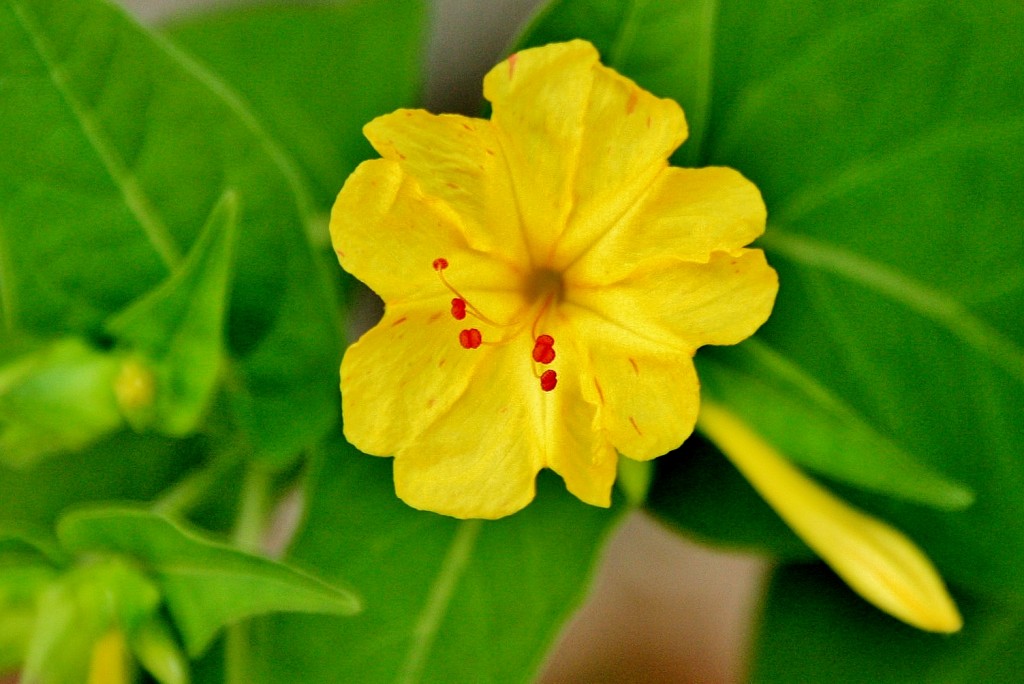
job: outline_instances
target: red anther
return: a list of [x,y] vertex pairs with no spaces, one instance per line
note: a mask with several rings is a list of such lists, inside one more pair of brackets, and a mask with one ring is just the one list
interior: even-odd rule
[[551,347],[535,347],[533,353],[533,357],[536,362],[543,364],[550,364],[554,360],[556,355],[555,350]]
[[441,271],[448,268],[449,264],[445,258],[438,258],[433,261],[433,267],[435,271]]
[[482,344],[482,334],[477,328],[471,328],[460,331],[459,340],[461,346],[466,349],[476,349]]
[[557,373],[553,370],[550,369],[543,372],[540,377],[540,382],[542,390],[548,392],[554,389],[557,383]]
[[554,340],[550,335],[543,334],[537,337],[532,353],[533,360],[542,364],[550,364],[554,359],[556,354],[553,348]]
[[463,320],[466,316],[466,301],[461,298],[455,298],[451,300],[451,315],[457,320]]

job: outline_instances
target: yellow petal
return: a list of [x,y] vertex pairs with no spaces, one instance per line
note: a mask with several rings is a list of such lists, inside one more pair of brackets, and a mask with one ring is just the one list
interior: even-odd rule
[[539,419],[542,423],[538,436],[545,446],[545,464],[562,477],[568,490],[579,499],[591,505],[609,507],[611,502],[611,490],[617,475],[618,454],[600,428],[600,415],[594,404],[583,399],[581,383],[587,378],[582,374],[583,351],[577,346],[565,345],[556,335],[557,343],[565,352],[557,361],[559,384],[552,392],[541,398]]
[[503,291],[518,283],[517,267],[500,256],[483,254],[474,248],[465,233],[461,219],[441,200],[425,195],[417,182],[402,171],[400,165],[390,160],[378,159],[362,163],[344,184],[332,211],[330,228],[334,248],[343,267],[370,287],[387,302],[450,296],[431,264],[439,257],[447,259],[451,267],[446,273],[467,296],[479,290],[487,292]]
[[525,269],[528,258],[507,166],[491,123],[485,120],[455,115],[434,115],[422,110],[400,110],[377,118],[364,127],[365,135],[384,158],[392,160],[417,181],[424,194],[442,200],[461,219],[464,232],[473,246],[484,251],[500,250],[511,260],[520,260]]
[[722,407],[706,402],[702,406],[698,424],[702,432],[714,442],[788,525],[855,591],[882,610],[911,625],[927,631],[954,633],[962,627],[962,619],[937,570],[919,548],[903,534],[884,523],[844,503],[801,473],[741,421]]
[[508,164],[533,262],[558,268],[560,259],[554,251],[569,253],[575,246],[556,247],[564,232],[575,243],[596,230],[603,231],[634,202],[667,163],[667,158],[687,135],[683,113],[676,103],[655,97],[635,85],[632,81],[599,64],[597,51],[587,42],[574,41],[521,51],[493,69],[484,79],[484,96],[494,104],[492,120]]
[[758,189],[737,171],[722,167],[691,169],[671,167],[662,172],[643,197],[630,211],[608,224],[606,232],[584,235],[576,246],[575,261],[567,273],[567,278],[593,282],[616,281],[645,261],[668,256],[685,261],[707,262],[714,251],[734,253],[763,233],[766,219],[766,209]]
[[653,352],[637,341],[634,334],[586,310],[577,310],[572,316],[575,333],[580,339],[600,340],[586,349],[586,375],[582,389],[584,398],[597,406],[600,423],[606,437],[622,455],[637,460],[653,459],[676,448],[692,433],[699,406],[699,384],[690,354],[683,352]]
[[462,326],[447,313],[448,299],[442,298],[413,305],[389,305],[384,318],[346,351],[341,368],[342,403],[345,435],[351,443],[365,453],[383,456],[395,454],[447,411],[461,398],[489,356],[481,350],[465,350],[458,344],[458,334]]
[[615,470],[615,453],[595,447],[594,409],[572,392],[571,375],[560,373],[559,385],[551,392],[542,392],[532,369],[529,354],[533,342],[524,337],[507,345],[462,352],[481,356],[480,364],[464,392],[396,455],[394,470],[396,493],[411,506],[462,518],[496,518],[511,514],[525,506],[534,497],[536,473],[547,464],[562,473],[571,491],[589,502],[607,506]]
[[607,332],[597,339],[616,334],[640,353],[661,354],[671,352],[691,355],[700,346],[734,344],[748,337],[765,322],[771,312],[778,286],[776,272],[767,265],[762,250],[743,250],[735,255],[716,251],[706,264],[668,260],[650,261],[617,283],[603,285],[572,282],[566,286],[567,306],[608,321]]

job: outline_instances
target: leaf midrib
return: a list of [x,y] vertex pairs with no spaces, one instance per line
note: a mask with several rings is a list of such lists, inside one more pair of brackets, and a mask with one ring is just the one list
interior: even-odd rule
[[395,680],[399,684],[414,684],[421,681],[430,651],[438,634],[456,587],[467,568],[482,525],[482,520],[473,519],[460,521],[434,581],[429,590],[422,610],[413,629],[410,647]]
[[99,120],[74,91],[73,84],[66,71],[60,64],[44,30],[38,26],[19,0],[10,0],[10,6],[17,21],[27,35],[55,89],[67,105],[86,139],[91,146],[113,182],[118,188],[125,202],[145,236],[170,272],[182,260],[182,254],[172,235],[144,190],[136,175],[129,169],[109,138],[104,135],[104,130]]
[[1024,383],[1024,350],[1011,339],[977,316],[952,295],[937,290],[877,261],[850,251],[781,229],[773,225],[760,240],[761,246],[806,267],[841,277],[902,305],[936,324],[1002,368],[1019,381]]

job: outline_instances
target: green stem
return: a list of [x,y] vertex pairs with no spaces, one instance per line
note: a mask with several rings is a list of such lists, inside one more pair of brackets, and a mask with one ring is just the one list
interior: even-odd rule
[[[250,553],[260,553],[270,504],[271,474],[257,464],[251,463],[247,465],[240,498],[239,509],[233,534],[233,540],[238,548]],[[248,622],[241,622],[228,627],[226,635],[225,650],[225,667],[227,684],[249,684],[251,677],[249,671],[250,636]]]
[[217,454],[209,461],[201,467],[196,469],[163,492],[159,498],[152,503],[152,510],[157,513],[170,516],[183,515],[200,503],[218,481],[240,460],[241,452],[237,449],[231,448]]
[[258,465],[250,463],[247,467],[243,482],[238,514],[233,535],[233,539],[236,545],[243,550],[252,553],[260,553],[264,534],[269,506],[271,478],[270,473]]

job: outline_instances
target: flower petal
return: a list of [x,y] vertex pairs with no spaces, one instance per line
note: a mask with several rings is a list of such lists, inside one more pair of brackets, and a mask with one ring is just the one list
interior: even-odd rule
[[909,624],[924,630],[950,633],[961,629],[962,619],[940,576],[931,562],[915,544],[899,531],[845,503],[804,475],[743,423],[724,408],[706,402],[700,413],[700,430],[716,444],[788,525],[855,591],[882,610]]
[[692,355],[698,347],[708,344],[723,345],[734,344],[748,337],[767,320],[773,306],[778,285],[776,272],[766,263],[762,250],[740,250],[736,255],[716,251],[705,264],[662,259],[648,262],[617,283],[601,286],[573,283],[566,286],[568,300],[564,305],[571,309],[586,311],[608,322],[608,335],[632,334],[628,345],[640,352],[659,353],[670,351]]
[[446,411],[435,413],[433,421],[397,452],[394,470],[397,495],[412,506],[462,518],[499,518],[523,508],[534,497],[536,473],[546,465],[564,477],[568,489],[582,500],[595,505],[609,506],[617,456],[595,428],[595,408],[580,399],[576,375],[570,370],[559,371],[559,383],[552,392],[544,392],[534,374],[529,354],[533,343],[523,337],[503,346],[462,352],[480,357],[470,384]]
[[[344,184],[332,211],[330,228],[334,247],[343,268],[369,286],[388,303],[442,296],[446,296],[448,292],[432,266],[435,259],[443,256],[451,266],[450,276],[464,293],[503,291],[514,288],[521,278],[517,273],[517,267],[495,254],[484,254],[476,250],[467,237],[460,218],[443,202],[425,194],[419,184],[404,172],[399,164],[390,160],[378,159],[362,163]],[[491,308],[494,316],[508,315],[509,311],[499,311],[500,301]],[[488,299],[486,293],[475,299]]]
[[494,104],[492,120],[507,160],[534,263],[559,268],[558,241],[569,234],[575,243],[596,231],[602,232],[632,205],[667,163],[667,157],[685,139],[686,127],[681,108],[671,100],[656,98],[628,79],[599,64],[597,51],[587,42],[574,41],[521,51],[490,71],[484,81],[484,96]]
[[410,305],[389,305],[383,320],[347,349],[341,365],[342,405],[346,438],[364,453],[382,456],[393,455],[414,439],[461,398],[481,367],[487,360],[487,355],[464,349],[457,343],[460,326],[445,311],[446,300],[442,298],[432,308],[429,301]]
[[491,123],[486,120],[455,115],[435,115],[422,110],[400,110],[377,118],[364,127],[364,133],[376,150],[385,158],[396,162],[417,181],[424,194],[444,201],[461,220],[463,231],[472,245],[483,251],[499,251],[525,268],[528,264],[528,257],[506,163]]
[[[584,350],[577,345],[563,345],[563,351],[557,362],[559,383],[555,390],[544,397],[541,438],[546,446],[546,464],[563,478],[569,491],[579,499],[592,505],[607,507],[611,504],[611,490],[616,478],[618,455],[612,445],[600,431],[600,416],[595,403],[586,401],[582,395]],[[555,336],[564,335],[559,328]]]
[[602,342],[589,348],[589,386],[582,387],[585,400],[598,404],[600,424],[607,438],[622,455],[637,460],[648,460],[663,455],[680,446],[693,430],[699,407],[699,384],[692,359],[688,354],[658,354],[644,353],[634,346],[617,341],[607,334],[606,324],[591,315],[578,316],[576,328],[580,335],[598,335]]
[[670,167],[663,172],[630,211],[617,220],[607,224],[607,231],[598,235],[593,231],[573,241],[576,260],[568,271],[567,277],[593,282],[616,281],[647,260],[668,256],[685,261],[707,262],[713,252],[721,251],[733,253],[750,243],[764,232],[766,217],[765,205],[757,188],[737,171],[723,167],[692,169]]

